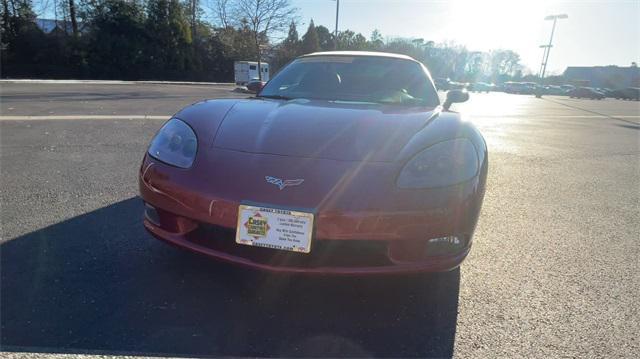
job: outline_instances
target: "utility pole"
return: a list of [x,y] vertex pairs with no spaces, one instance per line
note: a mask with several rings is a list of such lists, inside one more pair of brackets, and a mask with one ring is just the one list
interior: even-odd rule
[[[557,20],[560,19],[567,19],[569,15],[565,14],[558,14],[554,15],[545,16],[545,20],[553,20],[552,29],[548,45],[542,45],[539,47],[544,48],[543,57],[543,61],[541,65],[540,76],[540,86],[543,86],[544,82],[544,78],[548,62],[550,51],[553,46],[552,42],[556,26]],[[536,97],[541,98],[543,90],[541,87],[536,93]]]

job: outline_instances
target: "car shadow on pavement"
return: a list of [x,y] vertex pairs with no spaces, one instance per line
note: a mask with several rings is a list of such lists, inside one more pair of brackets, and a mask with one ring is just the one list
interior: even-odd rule
[[320,356],[452,357],[458,308],[459,270],[433,275],[358,277],[295,276],[268,274],[227,265],[171,247],[150,237],[141,226],[142,204],[140,198],[131,198],[4,242],[1,246],[1,350],[42,352],[210,356]]
[[629,129],[640,130],[640,124],[615,124],[619,127],[627,128]]

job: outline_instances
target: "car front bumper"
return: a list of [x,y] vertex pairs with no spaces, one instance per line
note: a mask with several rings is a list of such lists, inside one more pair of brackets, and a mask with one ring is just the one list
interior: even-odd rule
[[[348,207],[335,201],[315,211],[315,227],[310,254],[304,254],[235,244],[235,235],[239,201],[208,191],[203,191],[183,180],[183,170],[167,166],[146,156],[140,171],[140,194],[146,205],[144,226],[154,237],[169,243],[210,257],[248,267],[276,272],[331,274],[372,274],[445,271],[458,267],[469,252],[484,193],[484,179],[479,176],[464,185],[421,193],[425,198],[421,201],[415,201],[416,193],[395,192],[393,204],[384,210]],[[461,242],[449,251],[432,253],[428,239],[456,236]],[[343,190],[341,196],[349,196],[348,190]],[[403,209],[402,203],[409,203]]]

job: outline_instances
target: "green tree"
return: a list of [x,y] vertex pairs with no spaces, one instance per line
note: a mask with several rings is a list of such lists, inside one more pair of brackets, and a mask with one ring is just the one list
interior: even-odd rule
[[300,46],[300,42],[295,21],[292,20],[289,26],[288,36],[283,41],[281,45],[284,52],[289,56],[294,57],[298,55]]
[[465,81],[471,82],[476,81],[483,79],[485,62],[484,53],[478,51],[474,51],[469,53],[468,62],[467,60],[465,71]]
[[87,60],[93,76],[100,78],[129,79],[138,79],[141,73],[146,73],[149,65],[146,61],[144,52],[149,42],[145,29],[144,14],[143,8],[136,2],[124,0],[106,0],[97,4],[91,13],[87,47],[89,55]]
[[320,49],[324,51],[328,51],[334,49],[334,41],[333,34],[324,26],[320,25],[316,26],[316,30],[318,37]]
[[371,35],[369,43],[371,49],[376,50],[381,49],[384,45],[384,43],[382,35],[377,29],[374,29]]
[[[267,52],[274,70],[283,65],[300,54],[331,49],[384,51],[405,54],[425,63],[435,77],[447,77],[457,81],[486,81],[501,82],[512,79],[531,78],[524,70],[518,54],[509,50],[496,50],[489,52],[470,52],[465,47],[451,43],[438,44],[420,39],[400,38],[384,41],[378,30],[374,31],[368,41],[362,34],[347,30],[340,32],[335,40],[328,28],[311,23],[301,40],[296,26],[295,9],[291,7],[290,0],[212,0],[216,6],[212,10],[219,20],[218,28],[199,19],[199,0],[54,0],[62,10],[64,19],[77,29],[72,33],[64,26],[46,35],[37,27],[30,0],[2,0],[0,7],[2,76],[57,78],[80,77],[122,79],[137,79],[150,78],[174,80],[192,79],[197,80],[228,81],[233,80],[233,62],[237,60],[261,60],[263,52]],[[272,47],[270,37],[288,30],[288,34],[282,42]],[[75,16],[80,19],[75,26],[69,21]],[[69,13],[71,7],[77,8],[74,16]],[[559,77],[557,83],[564,81]]]
[[214,29],[211,39],[209,41],[209,45],[214,53],[208,54],[212,59],[216,59],[214,69],[218,71],[217,76],[217,81],[232,81],[234,78],[234,61],[239,60],[255,59],[258,55],[255,48],[253,33],[246,24],[238,28],[231,26]]
[[2,13],[1,39],[3,72],[6,72],[8,66],[10,72],[13,66],[18,67],[32,66],[32,72],[35,66],[39,61],[50,61],[50,59],[43,59],[41,50],[45,45],[46,38],[43,32],[36,26],[35,22],[36,16],[32,9],[31,1],[27,0],[17,1],[10,1],[3,0]]
[[296,57],[300,54],[301,42],[300,44],[299,36],[297,30],[296,24],[293,20],[289,27],[288,35],[280,44],[275,47],[275,51],[271,61],[271,66],[272,70],[277,70]]
[[347,30],[339,32],[337,40],[337,50],[364,50],[368,48],[368,43],[366,38],[362,34],[354,32],[350,30]]
[[185,10],[182,4],[177,0],[149,0],[147,4],[147,15],[145,26],[149,40],[146,51],[146,55],[151,63],[155,64],[156,69],[155,73],[163,73],[172,77],[181,78],[180,73],[192,68],[193,56],[193,50],[190,46],[192,42],[190,25],[185,14]]
[[499,82],[512,76],[516,75],[516,71],[521,69],[519,54],[511,50],[506,50],[498,49],[490,52],[491,73],[493,80]]
[[301,53],[306,54],[316,52],[320,50],[319,37],[315,26],[313,20],[311,20],[308,28],[306,33],[302,36]]

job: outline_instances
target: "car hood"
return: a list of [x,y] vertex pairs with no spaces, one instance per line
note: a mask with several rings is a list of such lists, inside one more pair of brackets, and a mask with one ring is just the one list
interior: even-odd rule
[[285,101],[281,100],[254,99],[238,102],[228,111],[215,135],[212,147],[250,153],[352,161],[393,161],[410,139],[438,113],[432,108],[419,107],[405,108],[367,104],[341,103],[324,101],[296,100]]

